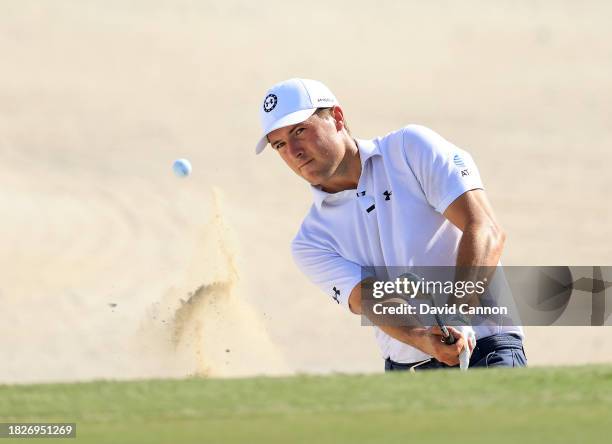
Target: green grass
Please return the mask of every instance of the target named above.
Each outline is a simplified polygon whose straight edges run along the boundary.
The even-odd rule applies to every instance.
[[[226,380],[199,379],[0,386],[0,422],[52,421],[77,423],[77,441],[87,443],[316,443],[459,442],[479,443],[608,442],[612,433],[612,365],[573,368],[498,370],[476,369],[464,374],[454,371],[440,371],[416,374],[306,376],[287,378],[261,378]]]

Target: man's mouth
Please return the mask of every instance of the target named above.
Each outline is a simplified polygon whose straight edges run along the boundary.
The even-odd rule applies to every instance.
[[[314,159],[311,159],[307,161],[298,167],[299,171],[300,170],[306,165],[312,161]]]

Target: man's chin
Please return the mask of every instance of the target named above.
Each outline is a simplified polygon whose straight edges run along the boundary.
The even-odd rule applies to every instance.
[[[323,187],[323,185],[325,182],[324,180],[319,177],[307,177],[301,176],[311,185],[317,187]]]
[[[300,174],[301,177],[311,185],[314,186],[319,186],[322,181],[321,177],[317,175],[309,174]]]
[[[311,185],[314,186],[322,186],[327,180],[329,176],[325,174],[309,172],[307,173],[301,174],[299,175]]]

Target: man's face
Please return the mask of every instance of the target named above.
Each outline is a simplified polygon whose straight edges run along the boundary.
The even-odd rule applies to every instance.
[[[273,147],[289,167],[297,174],[313,185],[323,185],[334,175],[344,156],[345,152],[342,136],[342,125],[333,116],[338,114],[338,110],[334,109],[331,116],[327,111],[316,113],[303,122],[274,130],[268,134],[268,139]]]

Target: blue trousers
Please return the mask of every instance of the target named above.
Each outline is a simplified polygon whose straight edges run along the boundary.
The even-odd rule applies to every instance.
[[[470,358],[470,367],[523,367],[527,366],[527,361],[522,342],[519,336],[512,334],[496,334],[478,340]],[[410,363],[397,363],[388,358],[385,361],[385,371],[415,371],[444,368],[458,368],[458,366],[449,366],[433,358],[422,361]]]

